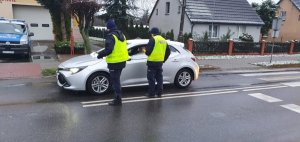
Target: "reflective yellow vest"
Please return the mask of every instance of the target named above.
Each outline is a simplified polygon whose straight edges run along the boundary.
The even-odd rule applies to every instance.
[[[167,46],[167,42],[166,41],[162,36],[158,35],[156,36],[154,36],[155,43],[152,53],[148,57],[148,61],[159,62],[163,62],[164,60]]]
[[[129,58],[127,46],[126,38],[124,35],[125,40],[123,42],[118,39],[115,35],[113,35],[115,42],[114,48],[111,54],[106,57],[106,62],[109,63],[117,63],[127,61]]]

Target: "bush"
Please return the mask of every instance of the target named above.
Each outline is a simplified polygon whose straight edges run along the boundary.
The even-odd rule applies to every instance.
[[[248,33],[243,33],[243,35],[238,38],[242,41],[249,42],[253,42],[254,41],[252,35],[246,34]]]
[[[54,47],[57,54],[69,54],[70,52],[70,42],[68,41],[61,41],[63,42],[57,41],[59,42],[56,42]],[[79,43],[75,42],[74,49],[75,54],[84,54],[84,51],[85,47],[83,43]]]

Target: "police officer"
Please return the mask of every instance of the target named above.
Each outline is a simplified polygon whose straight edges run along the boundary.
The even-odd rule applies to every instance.
[[[150,98],[156,97],[154,96],[157,95],[157,97],[161,97],[163,90],[163,77],[162,73],[163,71],[162,67],[164,62],[167,60],[170,54],[170,50],[165,39],[161,36],[159,34],[159,29],[155,27],[150,30],[151,37],[146,48],[146,53],[144,53],[148,56],[147,63],[148,68],[147,73],[147,77],[149,85],[148,96]],[[155,85],[157,81],[157,85],[155,87]]]
[[[122,94],[120,80],[121,73],[123,69],[126,65],[126,62],[129,58],[127,47],[126,37],[124,35],[121,31],[117,30],[117,27],[114,21],[114,20],[111,19],[107,21],[107,28],[109,32],[106,38],[105,45],[105,49],[100,52],[99,52],[97,57],[98,59],[102,58],[106,56],[106,60],[110,74],[111,81],[115,96],[112,102],[109,102],[109,105],[114,106],[118,106],[122,105]]]

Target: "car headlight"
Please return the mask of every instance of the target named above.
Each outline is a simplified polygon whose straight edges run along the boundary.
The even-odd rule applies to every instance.
[[[65,70],[72,72],[70,73],[75,74],[81,71],[87,67],[73,67],[75,68],[69,68]]]
[[[22,45],[24,45],[28,44],[28,36],[25,35],[24,34],[20,40],[20,44]]]

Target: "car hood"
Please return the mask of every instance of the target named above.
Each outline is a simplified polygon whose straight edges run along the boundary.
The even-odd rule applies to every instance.
[[[93,57],[90,55],[81,55],[83,56],[78,56],[70,59],[64,62],[59,65],[60,68],[65,68],[80,67],[89,66],[97,64],[98,63],[106,61],[102,59],[98,59],[94,57]]]
[[[11,42],[19,42],[21,38],[23,35],[19,34],[8,34],[0,33],[0,41]]]

